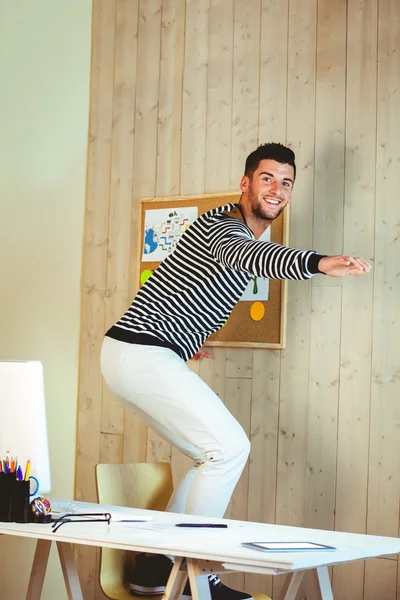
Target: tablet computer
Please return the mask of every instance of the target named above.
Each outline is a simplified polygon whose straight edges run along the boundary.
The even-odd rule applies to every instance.
[[[274,541],[272,542],[242,542],[242,545],[258,550],[269,552],[290,552],[313,551],[333,551],[337,549],[331,546],[320,544],[314,542],[290,541]]]

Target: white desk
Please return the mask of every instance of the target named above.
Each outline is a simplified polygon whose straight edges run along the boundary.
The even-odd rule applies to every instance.
[[[166,591],[165,600],[175,600],[180,597],[188,575],[191,585],[193,600],[198,600],[196,576],[202,573],[220,573],[236,571],[263,574],[292,573],[281,595],[281,600],[294,600],[305,570],[314,569],[322,600],[333,600],[327,566],[367,558],[400,553],[400,539],[246,522],[140,510],[85,503],[75,503],[80,512],[110,512],[127,518],[140,514],[152,516],[153,521],[142,523],[68,523],[63,525],[56,533],[52,532],[51,525],[0,523],[0,534],[34,538],[38,541],[26,600],[36,600],[40,598],[51,543],[55,542],[58,548],[68,595],[71,600],[83,600],[70,544],[77,544],[167,554],[175,556],[175,563]],[[334,546],[338,550],[331,552],[316,552],[266,553],[241,546],[241,542],[254,541],[290,541],[312,541]],[[188,529],[175,527],[175,523],[184,522],[227,523],[228,529]]]

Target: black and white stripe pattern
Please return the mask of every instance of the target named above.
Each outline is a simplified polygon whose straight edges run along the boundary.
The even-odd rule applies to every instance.
[[[129,332],[136,334],[145,333],[177,347],[182,358],[186,361],[193,356],[211,334],[221,328],[228,318],[233,308],[241,297],[252,275],[274,279],[306,280],[319,271],[309,266],[310,258],[316,253],[288,248],[274,243],[258,241],[245,223],[229,214],[237,205],[229,204],[204,213],[186,230],[173,253],[167,257],[139,291],[130,307],[114,327],[125,329],[124,340]]]

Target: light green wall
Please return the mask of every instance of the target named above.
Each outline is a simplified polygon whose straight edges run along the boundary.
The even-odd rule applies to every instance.
[[[1,289],[0,332],[0,359],[39,359],[44,365],[53,496],[73,497],[80,313],[80,285],[84,218],[90,64],[91,0],[0,0],[0,273]],[[3,567],[0,582],[0,599],[22,600],[25,596],[34,546],[34,542],[4,537],[0,538],[0,563]],[[66,599],[60,568],[53,551],[46,578],[43,600]]]

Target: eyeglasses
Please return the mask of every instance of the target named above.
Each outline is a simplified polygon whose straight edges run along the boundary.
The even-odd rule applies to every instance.
[[[52,522],[52,528],[53,534],[63,525],[67,523],[96,522],[106,522],[109,526],[111,519],[111,513],[69,513],[61,515],[61,517]]]

